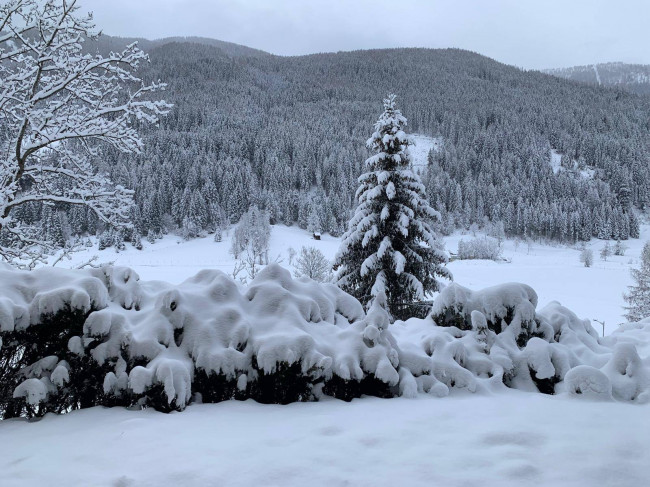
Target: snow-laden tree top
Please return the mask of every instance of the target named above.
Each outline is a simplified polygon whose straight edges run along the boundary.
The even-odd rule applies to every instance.
[[[106,143],[123,152],[138,152],[143,148],[134,121],[153,123],[171,107],[163,101],[152,100],[149,95],[165,87],[160,83],[145,84],[132,72],[149,59],[134,43],[122,51],[105,56],[85,54],[82,49],[85,39],[98,37],[91,17],[79,15],[76,0],[8,0],[0,8],[0,228],[7,245],[0,246],[0,255],[5,260],[12,261],[25,257],[25,249],[35,245],[44,246],[38,237],[11,217],[14,209],[28,202],[82,205],[89,207],[103,222],[115,225],[126,225],[131,202],[132,192],[120,186],[113,185],[104,175],[96,174],[87,157],[98,154],[96,142]]]
[[[396,106],[396,94],[389,94],[383,102],[384,111],[377,121],[374,127],[375,131],[366,143],[369,148],[377,153],[366,160],[366,166],[372,170],[394,170],[401,166],[407,166],[410,160],[408,146],[414,143],[412,138],[405,133],[404,129],[407,125],[407,120]]]

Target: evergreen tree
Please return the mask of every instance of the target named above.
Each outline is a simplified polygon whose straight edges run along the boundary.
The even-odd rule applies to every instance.
[[[413,143],[404,131],[408,121],[395,106],[395,95],[391,94],[384,102],[384,112],[375,125],[375,130],[366,145],[376,153],[366,160],[367,172],[359,177],[360,186],[357,191],[358,206],[335,258],[338,285],[368,306],[377,295],[385,293],[387,309],[397,320],[413,315],[414,302],[425,299],[427,294],[438,290],[439,286],[435,276],[452,277],[444,265],[448,258],[440,248],[429,222],[439,219],[439,213],[431,208],[426,198],[424,186],[411,169],[408,147]]]
[[[317,206],[313,205],[310,212],[307,223],[307,230],[314,234],[318,233],[318,234],[322,233],[322,227],[321,218]]]
[[[631,322],[639,321],[650,316],[650,241],[644,245],[641,255],[641,265],[639,269],[632,269],[631,274],[635,284],[629,287],[629,292],[624,294],[624,298],[629,305],[624,308],[628,311],[625,315],[626,319]]]
[[[624,255],[627,248],[619,239],[615,244],[614,249],[614,255],[618,256],[622,256]]]

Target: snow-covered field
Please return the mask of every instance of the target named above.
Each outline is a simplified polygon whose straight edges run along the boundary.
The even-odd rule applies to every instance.
[[[231,401],[218,404],[193,404],[181,413],[95,408],[60,416],[49,415],[40,421],[10,420],[0,422],[0,486],[245,486],[385,486],[443,485],[448,486],[650,486],[650,406],[545,395],[513,390],[472,394],[454,389],[448,397],[438,398],[423,394],[414,399],[381,399],[364,397],[348,403],[329,398],[317,403],[296,403],[283,406]],[[597,258],[604,241],[591,241],[595,256],[594,266],[586,269],[579,261],[579,251],[569,246],[504,241],[504,261],[455,261],[449,264],[457,283],[474,290],[515,280],[530,285],[539,293],[539,308],[556,299],[583,318],[604,320],[609,334],[623,321],[623,293],[631,282],[629,268],[638,264],[643,243],[650,238],[650,226],[642,226],[642,239],[628,241],[625,256],[610,256],[606,262]],[[163,280],[178,284],[206,267],[232,273],[235,264],[230,253],[229,233],[221,243],[215,243],[211,236],[186,242],[169,235],[139,251],[128,245],[125,251],[89,249],[58,265],[73,267],[97,253],[100,261],[134,268],[143,280]],[[269,256],[289,269],[289,250],[313,245],[332,260],[340,241],[326,234],[319,242],[297,227],[273,226]],[[444,239],[448,251],[456,252],[459,241],[474,236],[458,234]]]
[[[422,395],[415,399],[389,399],[363,398],[347,403],[333,399],[282,406],[258,404],[252,401],[189,406],[186,411],[167,415],[150,410],[140,411],[94,408],[59,417],[50,415],[33,424],[20,419],[0,422],[0,485],[5,486],[238,486],[267,485],[288,486],[387,485],[509,486],[532,485],[565,486],[650,486],[650,435],[649,406],[617,402],[599,402],[509,390],[499,394],[454,391],[446,399]],[[510,281],[529,283],[540,295],[540,308],[552,300],[559,300],[582,317],[604,319],[610,333],[622,319],[622,293],[630,282],[629,267],[637,263],[644,239],[650,238],[650,228],[644,225],[642,239],[629,241],[625,257],[610,257],[607,262],[596,258],[593,268],[584,268],[578,260],[579,251],[570,247],[504,242],[504,255],[510,262],[456,261],[449,264],[459,284],[475,289]],[[103,260],[134,268],[143,279],[181,282],[204,268],[216,268],[228,273],[234,268],[227,235],[220,244],[206,238],[185,242],[169,236],[138,251],[128,245],[126,251],[89,249],[65,264],[71,266],[95,253]],[[312,244],[331,259],[338,246],[338,240],[325,234],[320,242],[298,227],[274,226],[272,232],[270,256],[288,266],[288,249]],[[447,237],[446,247],[454,252],[460,239],[471,235]],[[603,242],[592,241],[591,246],[597,253]]]
[[[60,416],[49,415],[35,424],[20,420],[0,421],[0,486],[132,486],[350,486],[354,485],[395,486],[443,485],[448,486],[650,486],[650,426],[648,405],[574,399],[510,390],[497,394],[472,394],[457,390],[444,399],[421,395],[415,399],[391,399],[363,398],[347,403],[330,398],[317,403],[296,403],[285,406],[258,404],[252,401],[189,406],[182,414],[95,408]],[[643,226],[642,239],[629,241],[625,257],[596,258],[593,268],[583,268],[573,247],[504,242],[504,256],[510,262],[456,261],[449,264],[459,284],[475,289],[509,281],[529,283],[540,295],[540,306],[557,299],[582,317],[604,319],[610,333],[622,319],[622,293],[630,282],[629,267],[637,264],[643,242],[650,237],[650,227]],[[129,246],[125,252],[88,250],[65,264],[72,265],[97,252],[101,260],[135,268],[142,278],[181,282],[206,267],[232,272],[234,264],[228,252],[228,237],[218,244],[207,238],[184,242],[171,235],[138,251]],[[279,257],[288,267],[288,249],[312,244],[331,259],[338,246],[338,240],[325,234],[320,242],[296,227],[273,226],[270,257]],[[471,235],[455,235],[445,240],[448,249],[455,251],[459,240]],[[603,242],[591,241],[597,257]]]
[[[410,152],[413,164],[416,170],[425,168],[428,163],[428,155],[431,150],[437,151],[442,147],[443,142],[441,137],[434,137],[418,134],[412,134],[412,138],[415,144],[410,147]]]
[[[458,395],[440,399],[424,396],[412,400],[364,398],[348,403],[336,400],[280,406],[258,404],[252,401],[190,406],[186,411],[167,415],[150,410],[136,411],[94,408],[59,417],[48,416],[36,424],[14,419],[0,423],[0,484],[4,487],[43,486],[89,487],[232,486],[509,486],[642,487],[650,484],[649,407],[626,404],[579,401],[513,391],[497,396]]]
[[[595,259],[592,268],[586,268],[579,261],[579,250],[571,246],[505,241],[503,256],[508,261],[498,262],[482,260],[450,262],[449,266],[457,283],[474,290],[507,282],[520,282],[530,285],[538,293],[540,308],[552,301],[559,301],[582,318],[606,322],[606,333],[611,333],[624,320],[623,293],[631,283],[630,268],[639,264],[639,258],[644,242],[650,238],[650,226],[643,225],[641,238],[624,242],[628,248],[623,256],[611,256],[604,262],[598,255],[605,242],[594,240],[588,246],[594,250]],[[230,249],[229,235],[225,234],[223,242],[215,243],[211,236],[186,242],[176,236],[167,236],[153,244],[143,241],[144,248],[141,252],[127,244],[127,250],[117,253],[112,248],[101,251],[93,248],[74,255],[72,261],[63,261],[59,266],[73,266],[96,254],[101,262],[113,262],[117,265],[131,267],[145,280],[162,280],[178,284],[205,268],[221,270],[231,275],[235,265]],[[271,260],[278,260],[282,266],[292,269],[289,263],[289,248],[299,251],[302,246],[312,246],[320,249],[330,261],[338,249],[339,239],[324,234],[321,241],[315,241],[309,233],[297,227],[272,226],[269,256]],[[471,240],[472,236],[458,234],[444,239],[447,250],[455,253],[460,239]],[[601,332],[602,326],[594,321],[593,326]]]

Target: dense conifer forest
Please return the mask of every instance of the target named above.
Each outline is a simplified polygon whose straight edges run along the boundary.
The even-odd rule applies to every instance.
[[[147,80],[161,80],[169,84],[163,98],[175,105],[158,127],[141,126],[146,148],[139,157],[106,150],[95,161],[114,181],[135,190],[133,217],[136,234],[153,239],[166,232],[178,232],[189,238],[234,224],[253,204],[269,212],[271,220],[338,235],[344,231],[354,204],[354,194],[368,154],[365,144],[369,127],[381,110],[380,99],[395,91],[411,132],[440,138],[442,148],[429,156],[429,166],[420,171],[432,206],[441,212],[440,231],[447,232],[476,223],[501,222],[507,235],[571,242],[595,237],[621,239],[638,236],[637,212],[646,208],[650,185],[650,97],[568,81],[535,71],[524,71],[464,50],[399,49],[344,52],[296,57],[278,57],[231,44],[196,39],[144,42],[152,61],[139,72]],[[47,224],[46,233],[103,233],[103,229],[84,208],[73,208],[55,218],[42,218]],[[22,210],[22,218],[35,220],[58,209],[33,207]],[[104,36],[98,50],[107,50],[127,41]]]

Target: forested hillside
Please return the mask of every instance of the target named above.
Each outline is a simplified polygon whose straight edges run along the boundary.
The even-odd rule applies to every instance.
[[[161,79],[169,84],[163,96],[175,106],[158,128],[142,126],[146,147],[141,157],[127,156],[107,150],[96,162],[117,182],[136,189],[134,219],[138,233],[152,238],[166,231],[181,231],[188,237],[236,222],[253,203],[268,210],[273,221],[293,223],[338,235],[345,229],[367,151],[365,144],[386,93],[395,91],[411,132],[443,138],[443,149],[432,155],[425,179],[431,204],[442,212],[444,231],[490,220],[503,222],[506,234],[557,239],[564,241],[585,240],[593,236],[624,239],[637,234],[638,226],[632,207],[646,208],[650,185],[650,98],[568,81],[537,72],[526,72],[465,50],[402,49],[358,51],[285,58],[205,43],[161,42],[149,44],[151,62],[142,73],[145,79]],[[73,209],[67,216],[60,213],[61,225],[83,232],[102,231],[83,209]],[[34,208],[23,217],[34,219],[41,210]]]

